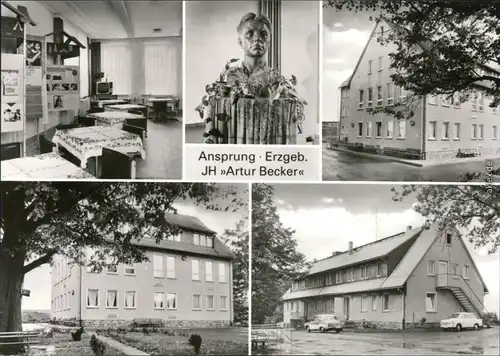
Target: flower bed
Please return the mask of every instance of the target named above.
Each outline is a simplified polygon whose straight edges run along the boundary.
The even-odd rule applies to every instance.
[[[52,356],[95,356],[90,346],[90,338],[89,334],[83,333],[81,341],[72,341],[71,335],[69,331],[68,332],[59,333],[54,332],[52,338],[49,337],[42,339],[41,344],[44,345],[51,345],[55,346],[55,352]],[[113,348],[107,346],[104,352],[103,356],[120,356],[124,354]]]

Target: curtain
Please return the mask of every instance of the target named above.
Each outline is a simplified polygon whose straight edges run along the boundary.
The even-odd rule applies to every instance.
[[[133,69],[131,65],[131,52],[130,43],[121,41],[112,43],[106,42],[101,43],[101,68],[109,82],[113,82],[113,95],[131,95],[132,91],[131,74]]]
[[[176,294],[167,294],[167,308],[170,309],[176,309]]]
[[[88,291],[87,300],[87,305],[90,306],[94,307],[98,306],[98,290],[90,290]]]
[[[125,307],[131,308],[135,307],[135,292],[126,292]]]
[[[117,291],[108,291],[107,298],[107,307],[117,307]]]
[[[154,296],[154,307],[157,308],[164,308],[164,293],[155,293]]]
[[[167,278],[175,278],[176,266],[175,268],[176,262],[175,257],[172,257],[168,256],[167,259]]]
[[[168,95],[179,96],[178,79],[181,75],[180,70],[180,51],[178,47],[175,43],[167,42],[145,42],[144,47],[145,88],[145,95]]]
[[[85,97],[89,96],[89,57],[88,36],[84,32],[70,24],[69,22],[65,21],[64,24],[64,30],[69,34],[77,38],[86,48],[84,49],[80,49],[80,57],[71,58],[64,61],[64,65],[72,65],[80,67],[80,97]]]

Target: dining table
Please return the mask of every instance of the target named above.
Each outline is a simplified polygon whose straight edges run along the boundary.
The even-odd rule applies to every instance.
[[[113,127],[121,129],[123,125],[127,119],[142,119],[146,120],[146,117],[138,114],[134,114],[123,111],[104,111],[106,112],[92,113],[87,114],[87,117],[91,117],[95,119],[95,125],[98,126]]]
[[[56,179],[97,179],[95,177],[83,169],[73,164],[55,152],[1,161],[1,181],[14,181],[40,179],[45,179],[49,180]]]
[[[103,108],[108,105],[125,104],[129,103],[128,102],[127,100],[111,99],[107,99],[109,100],[101,100],[97,101],[97,103],[98,107]]]
[[[107,105],[103,108],[107,111],[121,111],[128,112],[128,110],[145,110],[147,106],[135,104],[117,104],[115,105]]]
[[[93,157],[97,160],[102,154],[103,147],[127,154],[132,153],[138,153],[142,159],[146,159],[146,154],[142,140],[140,136],[136,134],[128,132],[112,126],[92,126],[88,127],[82,127],[69,129],[57,130],[53,137],[52,141],[57,147],[62,146],[81,161],[81,166],[84,170],[87,165],[87,160]]]

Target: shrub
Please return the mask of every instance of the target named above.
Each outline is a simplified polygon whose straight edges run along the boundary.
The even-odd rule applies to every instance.
[[[426,319],[424,316],[422,319],[421,317],[420,323],[421,327],[423,327],[426,321]]]
[[[90,345],[92,350],[96,356],[100,356],[104,355],[104,354],[106,347],[107,346],[94,335],[93,334],[90,341]]]
[[[75,330],[71,331],[71,336],[73,341],[81,341],[81,336],[84,331],[84,329],[85,328],[81,327]]]
[[[188,341],[190,345],[192,345],[194,349],[194,353],[197,355],[199,355],[201,347],[202,341],[202,339],[200,335],[196,334],[192,334],[189,339]]]

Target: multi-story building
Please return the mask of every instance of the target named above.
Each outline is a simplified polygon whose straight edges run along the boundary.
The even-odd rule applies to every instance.
[[[341,320],[349,320],[353,322],[368,322],[380,328],[394,328],[398,329],[423,324],[432,326],[455,312],[464,311],[473,312],[483,318],[485,310],[483,304],[484,296],[488,290],[466,246],[457,231],[438,232],[437,227],[409,229],[404,232],[356,248],[350,241],[348,250],[344,252],[334,252],[331,257],[314,262],[306,276],[296,281],[283,297],[284,303],[284,322],[288,324],[296,324],[322,313],[334,314]]]
[[[461,102],[459,94],[451,98],[447,95],[431,96],[420,98],[414,97],[403,88],[397,87],[391,80],[392,69],[389,54],[397,51],[396,44],[381,44],[376,39],[384,36],[384,31],[400,30],[393,25],[381,20],[375,27],[357,63],[352,76],[341,85],[340,130],[341,141],[347,142],[347,146],[390,155],[395,154],[410,158],[429,159],[444,157],[456,157],[459,151],[463,153],[500,154],[499,124],[500,120],[500,107],[490,107],[491,98],[486,97],[481,89],[487,83],[477,83],[477,91],[465,102]],[[415,115],[410,119],[399,120],[388,114],[373,113],[374,108],[387,106],[396,107],[400,110],[405,107],[413,111]],[[485,67],[477,69],[496,77],[500,77],[500,68]],[[423,49],[417,46],[416,51]]]
[[[216,237],[216,233],[203,224],[198,218],[181,215],[166,214],[165,219],[171,224],[178,226],[181,230],[180,234],[158,242],[149,238],[143,238],[137,241],[137,246],[145,250],[148,258],[148,262],[111,266],[98,273],[92,270],[90,266],[82,266],[71,264],[59,255],[54,259],[52,270],[52,296],[51,317],[60,320],[71,320],[81,321],[83,325],[96,325],[125,324],[140,319],[149,319],[162,320],[165,325],[197,327],[206,326],[227,326],[233,321],[232,266],[231,262],[234,257],[230,250]],[[93,253],[91,249],[86,250],[86,262],[90,259]]]
[[[328,142],[332,140],[338,140],[339,136],[339,122],[337,121],[326,121],[322,122],[322,138],[323,142]]]

